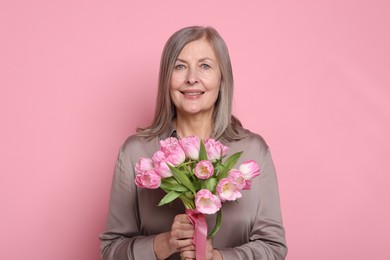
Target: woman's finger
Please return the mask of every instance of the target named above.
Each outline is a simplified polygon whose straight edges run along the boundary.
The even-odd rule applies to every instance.
[[[192,239],[179,239],[171,238],[169,242],[170,242],[171,247],[174,248],[177,252],[182,251],[183,251],[182,248],[186,248],[191,246],[193,243]]]
[[[180,252],[182,253],[180,254],[182,258],[189,259],[196,259],[196,255],[195,251],[182,251],[184,252]]]

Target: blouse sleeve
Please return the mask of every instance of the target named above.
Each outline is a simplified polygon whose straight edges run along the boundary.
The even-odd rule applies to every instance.
[[[136,188],[131,176],[133,176],[133,168],[127,153],[124,152],[122,147],[119,154],[115,168],[112,184],[107,222],[105,231],[100,235],[101,245],[101,258],[104,260],[123,260],[146,259],[156,259],[153,248],[153,243],[155,236],[140,236],[137,197]]]
[[[277,181],[274,165],[268,147],[267,150],[264,161],[261,165],[261,173],[257,181],[259,181],[259,189],[258,193],[260,197],[257,207],[257,214],[252,228],[250,234],[249,242],[243,245],[233,248],[219,249],[222,255],[224,260],[247,260],[251,259],[262,260],[284,260],[287,254],[287,248],[285,240],[285,234],[283,226],[280,205]]]

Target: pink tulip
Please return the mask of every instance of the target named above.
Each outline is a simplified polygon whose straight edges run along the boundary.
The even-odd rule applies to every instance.
[[[142,172],[146,172],[151,170],[155,167],[154,166],[152,159],[148,158],[141,157],[136,164],[135,169],[137,173]]]
[[[246,180],[250,180],[259,175],[260,173],[260,168],[258,164],[253,160],[250,160],[243,163],[239,166],[239,169],[242,174]]]
[[[229,178],[222,178],[217,185],[217,192],[222,201],[234,201],[238,198],[240,198],[243,196],[242,195],[239,191],[237,184],[233,179]]]
[[[221,202],[219,198],[208,190],[206,189],[200,189],[202,190],[198,191],[195,197],[195,201],[196,209],[200,212],[204,214],[213,214],[217,212],[221,207]]]
[[[189,136],[191,137],[186,137],[180,140],[180,142],[181,146],[184,151],[186,156],[191,159],[193,160],[197,160],[199,159],[200,141],[198,137],[194,136]]]
[[[168,161],[167,158],[166,154],[160,150],[159,150],[155,152],[152,159],[154,164],[154,168],[157,173],[163,178],[171,177],[172,175],[172,174],[166,162]]]
[[[174,147],[179,146],[179,140],[177,138],[171,137],[169,137],[163,140],[160,140],[160,147],[162,150],[166,149],[170,149],[170,147]]]
[[[236,183],[237,187],[239,190],[243,189],[246,185],[246,181],[244,177],[240,171],[236,169],[231,169],[228,174],[228,178],[232,180]]]
[[[207,160],[202,160],[197,163],[194,170],[195,175],[200,179],[206,179],[210,178],[213,174],[214,172],[214,168],[211,162]]]
[[[185,160],[185,155],[183,150],[176,149],[172,151],[171,152],[167,158],[168,160],[172,165],[177,166],[184,162]]]
[[[177,166],[184,162],[186,158],[185,159],[185,154],[179,142],[176,138],[171,137],[160,141],[160,150],[164,153],[166,157],[167,163],[171,163],[173,166]]]
[[[204,143],[207,155],[207,157],[210,161],[214,161],[218,159],[220,159],[227,154],[228,148],[229,147],[225,146],[220,142],[213,139],[206,139]]]
[[[155,162],[165,161],[167,160],[167,156],[166,155],[163,151],[159,150],[155,152],[152,158],[152,161]]]
[[[159,187],[160,187],[161,181],[161,177],[153,170],[149,170],[151,171],[144,172],[137,174],[137,175],[135,179],[135,183],[138,187],[142,188],[155,189]]]
[[[166,162],[162,161],[161,162],[155,163],[155,168],[154,168],[157,174],[158,174],[162,177],[160,178],[167,178],[173,176],[173,175]]]

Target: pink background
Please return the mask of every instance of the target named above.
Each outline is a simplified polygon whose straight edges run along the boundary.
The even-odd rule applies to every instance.
[[[390,176],[390,30],[389,1],[354,1],[338,0],[316,1],[87,1],[42,1],[13,0],[0,2],[0,192],[1,208],[0,221],[1,259],[78,260],[99,260],[98,235],[103,229],[107,211],[112,173],[119,146],[134,129],[150,122],[153,113],[160,53],[166,40],[176,29],[193,24],[211,25],[217,28],[228,44],[233,64],[236,84],[234,111],[246,127],[264,136],[271,148],[278,172],[282,206],[289,248],[288,260],[369,259],[381,260],[390,259]]]

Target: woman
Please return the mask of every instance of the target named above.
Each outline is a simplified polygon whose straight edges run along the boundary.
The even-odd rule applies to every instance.
[[[180,255],[187,259],[195,259],[195,248],[192,242],[194,231],[193,227],[185,214],[185,210],[180,201],[176,200],[171,204],[158,207],[159,200],[165,195],[162,190],[138,189],[134,183],[135,174],[134,169],[135,164],[140,157],[151,157],[159,147],[159,141],[168,137],[177,137],[196,136],[203,139],[212,138],[219,140],[229,147],[229,155],[240,151],[244,152],[237,164],[254,158],[261,168],[261,175],[253,180],[251,190],[243,191],[242,198],[235,202],[224,202],[222,209],[223,216],[221,230],[211,239],[207,240],[207,259],[223,259],[227,260],[246,259],[284,259],[287,253],[279,201],[277,182],[274,167],[268,147],[261,137],[243,128],[237,118],[232,115],[233,78],[230,60],[227,48],[223,40],[214,28],[193,26],[181,29],[172,35],[165,45],[160,63],[159,85],[155,117],[150,127],[138,129],[138,133],[128,138],[121,148],[115,170],[112,187],[109,212],[106,229],[100,236],[102,259],[116,260],[135,259],[180,259]],[[210,228],[215,222],[215,216],[211,215],[206,218]]]

